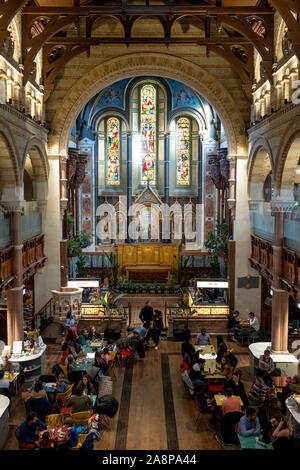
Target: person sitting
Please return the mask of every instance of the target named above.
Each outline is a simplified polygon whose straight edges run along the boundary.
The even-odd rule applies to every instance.
[[[45,423],[39,420],[36,412],[29,412],[26,417],[26,420],[20,424],[18,441],[19,439],[19,447],[22,449],[26,449],[31,450],[35,449],[39,447],[37,432],[38,429],[46,429],[47,427]]]
[[[237,412],[241,411],[241,406],[240,399],[238,398],[233,397],[233,392],[232,388],[229,387],[225,389],[225,393],[227,397],[222,403],[222,410],[223,416],[228,413],[233,412]]]
[[[239,370],[237,370],[232,373],[232,378],[227,379],[224,385],[224,389],[228,388],[228,387],[232,388],[233,392],[233,395],[239,396],[241,399],[243,403],[243,408],[247,408],[249,404],[248,398],[245,391],[244,385],[240,379],[242,372]]]
[[[39,448],[40,450],[45,449],[51,449],[53,448],[52,445],[55,441],[54,438],[51,438],[49,431],[44,431],[40,437],[39,438]]]
[[[98,391],[98,382],[101,377],[102,376],[106,375],[109,369],[109,367],[105,359],[103,358],[102,357],[101,352],[97,351],[96,350],[95,356],[95,360],[93,366],[87,370],[87,374],[91,381],[96,391],[97,389]]]
[[[186,361],[183,360],[180,365],[181,372],[181,376],[185,386],[185,388],[189,391],[191,395],[194,395],[194,386],[189,376],[190,374],[190,370],[188,365]]]
[[[83,395],[87,395],[87,396],[96,394],[95,393],[95,390],[93,385],[92,384],[88,375],[86,374],[84,374],[81,381],[78,383],[78,387],[82,387],[83,391]]]
[[[223,356],[220,361],[220,363],[216,363],[216,369],[220,374],[226,376],[224,377],[229,378],[230,377],[232,372],[232,368],[226,356]]]
[[[84,329],[82,329],[81,333],[78,338],[77,342],[81,344],[82,346],[86,346],[87,345],[88,337],[88,331],[85,327]]]
[[[9,380],[4,377],[5,373],[5,372],[2,368],[0,371],[0,388],[6,389],[9,390],[10,388],[10,384]]]
[[[189,376],[194,386],[195,385],[199,385],[199,387],[202,391],[202,388],[206,389],[207,381],[205,378],[204,372],[204,368],[205,360],[198,357],[195,361],[190,370],[190,372]]]
[[[267,348],[264,352],[264,354],[259,357],[259,364],[258,366],[260,370],[264,372],[263,376],[266,384],[270,387],[272,387],[273,383],[271,379],[272,376],[276,376],[280,375],[280,374],[279,370],[275,368],[274,362],[270,356],[270,352]]]
[[[39,380],[37,380],[34,385],[32,389],[28,389],[28,390],[23,392],[22,395],[22,397],[24,401],[25,402],[31,398],[35,399],[42,398],[48,399],[48,397],[46,391],[45,391],[43,386],[43,382]]]
[[[68,429],[68,432],[65,438],[65,442],[59,445],[59,449],[69,449],[77,446],[78,444],[78,433],[74,424],[72,417],[68,416],[65,419],[65,425]]]
[[[106,348],[107,348],[109,352],[113,352],[115,349],[115,344],[114,340],[111,339],[107,341]]]
[[[260,326],[257,318],[253,312],[250,312],[249,314],[249,318],[250,330],[255,332],[259,331]]]
[[[68,383],[65,379],[65,375],[62,373],[61,373],[57,376],[55,388],[55,393],[64,393],[67,391],[69,387]]]
[[[88,340],[92,342],[95,342],[101,340],[101,334],[96,332],[96,329],[94,325],[93,324],[90,328],[88,335]]]
[[[218,335],[217,338],[217,356],[216,361],[219,362],[220,362],[221,359],[227,351],[228,349],[226,344],[224,341],[222,336]]]
[[[237,310],[232,313],[229,314],[228,319],[228,323],[227,323],[229,331],[234,334],[233,335],[231,339],[234,341],[237,341],[237,334],[240,330],[239,320],[238,320],[240,312]]]
[[[181,351],[183,358],[183,360],[187,362],[189,364],[191,364],[191,360],[195,353],[195,349],[193,345],[191,343],[191,335],[189,335],[186,340],[186,341],[182,343],[181,347]]]
[[[210,335],[207,333],[205,328],[202,328],[201,331],[202,332],[198,335],[197,336],[196,340],[195,345],[206,346],[206,345],[210,345],[211,343]]]
[[[78,337],[77,335],[76,328],[74,327],[70,327],[67,332],[65,339],[65,342],[69,342],[74,343],[76,342]]]
[[[248,407],[246,410],[246,414],[243,416],[241,418],[238,425],[238,434],[244,437],[255,436],[259,436],[261,432],[259,419],[258,418],[256,412],[254,408]]]
[[[9,356],[5,355],[1,357],[2,361],[2,365],[1,369],[5,371],[6,372],[14,372],[14,368],[11,362],[9,362],[8,357]]]
[[[103,356],[107,364],[109,364],[110,358],[110,356],[108,348],[104,347],[106,348],[103,348],[102,352],[102,356]]]
[[[73,413],[92,410],[93,406],[93,403],[89,396],[83,394],[83,386],[80,386],[76,385],[78,386],[74,389],[73,394],[68,401],[66,405],[66,407],[72,407],[72,413]]]
[[[271,428],[270,432],[271,436],[271,442],[275,450],[293,450],[294,446],[293,442],[291,439],[292,435],[291,431],[288,426],[286,421],[283,417],[279,415],[270,419],[270,424]]]
[[[262,427],[264,430],[268,426],[269,418],[270,393],[270,388],[265,384],[264,377],[264,372],[259,369],[257,371],[257,377],[252,385],[248,396],[250,404],[258,407],[258,415]]]

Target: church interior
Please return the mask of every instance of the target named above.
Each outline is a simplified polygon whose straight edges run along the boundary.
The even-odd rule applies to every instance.
[[[11,450],[66,447],[101,450],[185,450],[300,449],[300,114],[300,0],[0,0],[0,449]],[[242,435],[243,423],[251,429],[257,421],[260,432]],[[37,432],[33,439],[23,437],[29,428]],[[255,389],[266,395],[255,402]],[[77,440],[70,445],[72,431]]]

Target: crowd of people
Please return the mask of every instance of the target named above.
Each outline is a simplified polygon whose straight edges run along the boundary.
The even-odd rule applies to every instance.
[[[285,400],[290,394],[300,390],[300,377],[295,377],[293,383],[289,384],[284,393],[276,392],[271,377],[282,375],[280,369],[276,368],[270,354],[270,350],[266,349],[259,359],[258,367],[255,379],[250,388],[249,393],[246,393],[244,384],[241,379],[242,375],[241,369],[237,369],[238,360],[227,346],[222,336],[217,336],[216,373],[224,377],[223,385],[218,393],[224,395],[222,406],[218,409],[214,394],[210,389],[208,375],[205,371],[205,359],[200,357],[201,351],[194,350],[196,345],[206,346],[211,344],[211,337],[203,328],[196,338],[195,345],[192,344],[191,335],[181,344],[182,360],[180,367],[182,377],[185,387],[197,401],[202,412],[211,414],[210,423],[215,425],[226,443],[237,444],[237,433],[241,436],[260,436],[264,444],[272,442],[274,449],[295,449],[299,445],[288,426],[284,416],[286,411]]]

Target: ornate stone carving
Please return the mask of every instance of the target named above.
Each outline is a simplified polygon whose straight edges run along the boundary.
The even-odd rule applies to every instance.
[[[156,192],[150,187],[146,187],[135,199],[135,203],[143,204],[144,203],[149,203],[162,204],[162,201]]]
[[[296,204],[296,202],[294,201],[286,201],[278,200],[275,200],[271,201],[271,214],[273,215],[276,213],[283,213],[292,212]]]

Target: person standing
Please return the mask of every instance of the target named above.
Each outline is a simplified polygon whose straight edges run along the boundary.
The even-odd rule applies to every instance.
[[[149,339],[152,338],[154,343],[155,344],[154,349],[158,350],[159,337],[161,332],[163,328],[162,313],[161,311],[156,309],[155,311],[154,309],[154,314],[152,324],[146,336],[146,343],[148,343]]]
[[[143,324],[144,327],[148,330],[153,319],[153,309],[150,303],[150,301],[146,301],[145,305],[142,309],[139,316],[140,319]]]
[[[295,304],[292,311],[293,315],[292,316],[292,322],[294,330],[297,330],[297,335],[300,336],[300,308],[297,307],[297,304]]]

